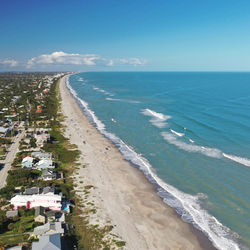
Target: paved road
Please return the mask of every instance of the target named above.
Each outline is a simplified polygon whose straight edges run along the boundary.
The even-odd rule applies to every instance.
[[[0,189],[4,187],[8,173],[11,167],[11,165],[15,157],[18,150],[20,140],[23,138],[25,131],[24,129],[22,132],[17,135],[14,139],[13,143],[12,144],[8,150],[9,151],[5,159],[6,160],[0,161],[1,164],[4,164],[3,168],[0,171]]]

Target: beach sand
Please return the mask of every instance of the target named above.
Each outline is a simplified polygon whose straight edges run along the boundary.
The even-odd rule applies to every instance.
[[[60,90],[62,101],[61,105],[62,111],[65,116],[65,123],[66,127],[65,134],[70,140],[70,142],[77,145],[81,153],[80,162],[87,167],[80,167],[79,171],[75,178],[75,184],[77,184],[77,190],[83,190],[84,185],[92,185],[96,188],[91,189],[89,199],[94,203],[97,208],[97,212],[90,217],[90,223],[95,224],[104,225],[108,222],[114,226],[113,233],[119,236],[119,238],[126,242],[125,249],[152,249],[213,249],[212,245],[204,235],[194,228],[180,219],[172,208],[163,203],[162,199],[156,194],[154,187],[139,170],[130,165],[130,163],[124,160],[122,155],[114,145],[108,140],[91,124],[65,86],[65,76],[60,83]]]

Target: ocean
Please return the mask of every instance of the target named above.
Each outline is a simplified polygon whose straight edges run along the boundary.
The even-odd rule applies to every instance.
[[[181,218],[203,232],[218,249],[250,249],[250,73],[174,72],[86,72],[70,75],[67,85],[83,110],[99,131],[116,145],[127,160],[144,173],[149,181],[155,185],[157,193],[162,197],[164,202],[174,208]]]

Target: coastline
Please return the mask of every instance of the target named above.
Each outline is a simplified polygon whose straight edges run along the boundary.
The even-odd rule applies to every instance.
[[[85,168],[81,167],[79,171],[79,175],[75,176],[78,190],[82,188],[81,179],[85,183],[96,187],[90,191],[90,196],[97,208],[97,213],[91,216],[92,223],[104,224],[108,222],[115,226],[112,233],[117,235],[126,242],[126,249],[215,249],[205,235],[180,219],[174,210],[165,204],[160,197],[156,194],[154,186],[148,181],[141,171],[131,166],[131,164],[123,159],[123,157],[116,147],[107,139],[92,125],[66,87],[65,82],[66,76],[60,81],[60,89],[62,101],[62,111],[65,116],[66,136],[70,138],[70,142],[77,145],[81,153],[80,163],[88,166]]]

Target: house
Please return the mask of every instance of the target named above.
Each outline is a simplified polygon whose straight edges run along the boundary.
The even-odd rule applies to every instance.
[[[38,109],[37,108],[36,113],[42,113],[42,109]]]
[[[49,187],[45,187],[44,186],[43,191],[42,193],[46,195],[52,195],[55,193],[55,189],[56,188],[52,187],[47,186]]]
[[[64,233],[64,229],[61,222],[49,222],[41,226],[35,227],[33,233],[30,234],[33,236],[33,237],[38,238],[42,235],[60,234],[63,235]]]
[[[52,158],[52,153],[40,152],[32,152],[31,156],[35,158],[37,158],[41,160],[45,159],[46,160],[51,160]]]
[[[18,210],[10,210],[6,212],[6,217],[9,219],[11,219],[15,217],[16,216],[18,216]]]
[[[32,245],[32,250],[61,250],[61,238],[59,232],[58,234],[46,235],[44,235],[40,237],[38,242],[33,242]]]
[[[52,160],[48,160],[42,159],[44,160],[40,160],[36,165],[36,168],[40,170],[51,168],[54,168],[55,167]]]
[[[48,131],[37,131],[37,133],[35,133],[34,137],[35,137],[37,145],[41,145],[39,146],[43,145],[43,143],[48,141],[50,138],[50,134],[49,136]]]
[[[0,137],[3,136],[1,137],[5,136],[5,137],[10,133],[11,129],[10,128],[0,127]]]
[[[22,166],[28,168],[32,168],[33,164],[33,158],[28,156],[24,158],[23,158],[22,162]]]
[[[45,169],[42,174],[41,177],[44,181],[46,181],[56,179],[57,175],[56,173],[53,173],[53,171],[48,169]]]
[[[14,207],[15,210],[23,206],[25,206],[27,209],[34,208],[41,206],[52,210],[60,211],[62,206],[61,203],[62,198],[60,195],[52,194],[35,194],[31,195],[17,195],[13,197],[10,201],[11,204],[15,206]]]
[[[42,207],[40,206],[35,209],[35,214],[34,218],[35,222],[43,223],[43,225],[46,221],[46,217],[44,211],[46,210]]]
[[[25,195],[29,195],[38,194],[40,193],[40,188],[36,187],[31,187],[33,188],[27,188],[24,193]]]

